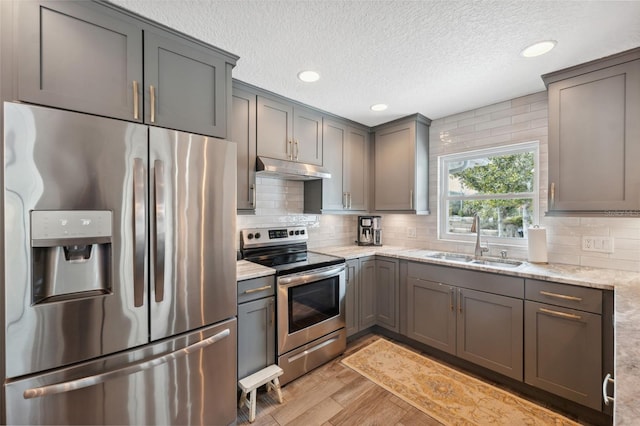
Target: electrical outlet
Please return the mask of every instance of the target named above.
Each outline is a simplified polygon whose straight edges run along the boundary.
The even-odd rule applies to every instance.
[[[414,227],[407,227],[407,237],[410,238],[416,238],[416,228]]]
[[[582,236],[582,250],[587,251],[609,253],[613,253],[614,250],[613,245],[613,237],[586,236]]]

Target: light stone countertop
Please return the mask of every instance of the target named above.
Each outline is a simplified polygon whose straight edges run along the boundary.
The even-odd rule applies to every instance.
[[[503,274],[507,275],[582,286],[606,290],[614,290],[614,323],[615,333],[614,376],[615,382],[613,395],[615,399],[614,412],[614,425],[637,425],[640,418],[640,399],[636,388],[640,382],[640,273],[560,264],[533,264],[526,262],[516,268],[502,268],[437,259],[427,258],[435,251],[386,246],[376,247],[338,246],[310,249],[316,252],[343,257],[348,260],[369,256],[378,255],[407,260]],[[608,393],[611,395],[611,386]]]
[[[239,281],[262,277],[265,276],[274,275],[276,271],[272,268],[267,267],[254,263],[244,260],[238,260],[237,263],[237,281]]]

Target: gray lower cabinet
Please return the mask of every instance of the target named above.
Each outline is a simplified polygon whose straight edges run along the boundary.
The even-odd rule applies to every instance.
[[[256,94],[250,91],[243,90],[239,84],[234,81],[232,97],[232,123],[229,135],[229,139],[237,144],[237,211],[251,212],[255,211],[256,197],[256,178],[255,174],[256,160]]]
[[[257,149],[258,155],[278,159],[322,165],[323,158],[322,145],[322,116],[319,112],[300,106],[295,106],[285,100],[271,98],[259,95],[257,99]]]
[[[376,274],[376,262],[375,258],[370,257],[360,259],[359,288],[359,314],[360,330],[376,325],[377,309]]]
[[[428,149],[430,120],[419,114],[379,126],[374,129],[374,211],[428,213]]]
[[[393,259],[386,259],[377,257],[375,263],[376,313],[376,324],[399,333],[399,314],[398,310],[399,294],[399,281],[398,276],[399,272],[398,261]]]
[[[640,175],[637,171],[637,163],[640,156],[640,102],[640,48],[542,76],[548,87],[549,123],[549,212],[612,215],[611,211],[620,210],[626,215],[636,215],[640,207]]]
[[[18,20],[16,41],[18,56],[18,99],[33,103],[165,127],[223,138],[227,137],[227,112],[230,101],[231,70],[237,58],[211,47],[177,35],[169,30],[128,14],[112,5],[81,1],[42,1],[18,1]]]
[[[523,306],[524,284],[522,279],[515,278],[481,272],[414,263],[409,263],[407,282],[407,336],[415,340],[515,379],[523,380]]]
[[[275,338],[276,334],[275,315],[275,280],[273,276],[269,276],[238,282],[238,379],[245,377],[275,362]]]
[[[526,280],[526,288],[527,300],[525,304],[525,382],[531,385],[597,410],[602,410],[603,354],[602,311],[602,292],[598,290],[532,280]]]
[[[359,275],[360,267],[358,258],[346,261],[346,274],[345,309],[346,332],[348,337],[360,331],[359,324]]]

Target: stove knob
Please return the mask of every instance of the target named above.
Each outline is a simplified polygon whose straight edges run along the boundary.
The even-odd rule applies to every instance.
[[[247,240],[248,239],[250,240],[254,238],[254,235],[251,233],[250,232],[247,236]]]
[[[299,235],[300,233],[299,229],[298,231],[297,229],[295,232],[295,235]]]
[[[303,235],[305,234],[305,230],[300,230],[300,234]]]
[[[294,231],[292,230],[290,230],[289,233],[290,236],[293,236],[294,235]]]
[[[255,238],[258,239],[262,236],[261,235],[258,231],[255,235]]]

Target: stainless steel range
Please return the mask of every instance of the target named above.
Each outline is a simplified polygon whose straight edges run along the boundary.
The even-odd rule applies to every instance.
[[[344,301],[345,289],[345,258],[336,257],[307,251],[308,232],[304,226],[267,229],[261,228],[245,229],[241,231],[241,252],[243,259],[274,268],[276,273],[278,287],[277,292],[277,351],[278,365],[285,371],[279,380],[283,385],[345,352],[346,344]]]

